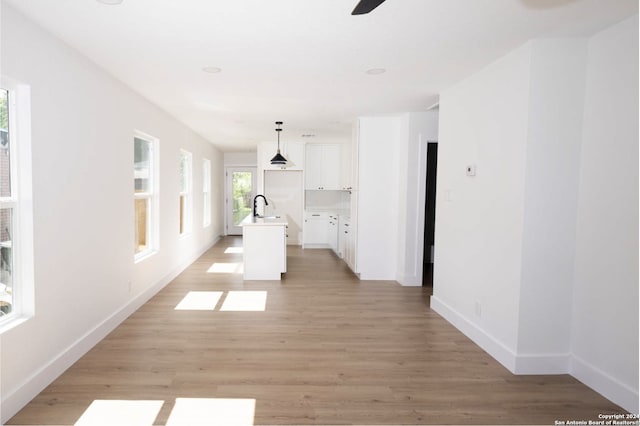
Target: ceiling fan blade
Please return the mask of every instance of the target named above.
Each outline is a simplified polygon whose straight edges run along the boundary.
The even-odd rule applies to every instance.
[[[351,14],[354,15],[359,15],[366,14],[370,12],[376,8],[386,0],[360,0],[354,9]]]

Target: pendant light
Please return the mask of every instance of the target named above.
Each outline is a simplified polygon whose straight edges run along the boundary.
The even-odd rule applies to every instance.
[[[273,165],[285,165],[288,163],[287,162],[286,158],[281,155],[280,150],[280,132],[282,131],[281,126],[284,123],[280,121],[274,122],[277,126],[276,130],[277,134],[278,146],[276,155],[271,159],[270,163]]]

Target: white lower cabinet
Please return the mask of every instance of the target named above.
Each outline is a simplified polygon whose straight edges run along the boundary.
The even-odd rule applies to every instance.
[[[351,247],[352,258],[354,257],[353,250],[353,242],[349,244],[351,233],[349,217],[325,212],[305,212],[305,216],[303,228],[303,248],[331,248],[337,256],[346,260],[345,256],[349,247]]]
[[[325,248],[329,247],[329,236],[328,232],[329,218],[329,214],[321,212],[318,213],[314,212],[305,212],[304,216],[303,233],[303,248]]]
[[[338,239],[339,237],[339,225],[338,216],[334,214],[330,214],[328,224],[328,240],[329,246],[334,252],[338,257],[342,257],[339,247]]]
[[[346,261],[346,251],[345,253],[346,240],[348,235],[344,231],[348,228],[344,226],[346,222],[349,222],[349,217],[344,215],[340,215],[338,219],[338,230],[337,228],[338,243],[337,241],[338,247],[337,251],[340,257]]]
[[[342,246],[342,256],[349,267],[355,272],[355,246],[354,235],[350,219],[346,217],[341,217],[340,224],[339,236],[340,240],[338,244]]]

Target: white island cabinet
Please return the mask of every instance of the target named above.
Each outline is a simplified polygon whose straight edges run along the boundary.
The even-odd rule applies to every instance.
[[[244,280],[281,280],[281,273],[286,273],[286,238],[288,222],[285,215],[281,217],[277,215],[263,218],[255,217],[249,214],[241,223],[243,231]]]

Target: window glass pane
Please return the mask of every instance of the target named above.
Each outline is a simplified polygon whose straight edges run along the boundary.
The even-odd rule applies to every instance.
[[[150,200],[146,198],[142,199],[134,199],[135,219],[135,236],[134,245],[135,253],[141,252],[149,248],[149,213],[150,211],[149,206]]]
[[[0,89],[0,197],[11,197],[11,176],[10,161],[9,130],[9,124],[8,91],[4,89]]]
[[[188,153],[181,151],[180,154],[179,175],[180,183],[180,192],[187,192],[188,189],[187,184],[188,162]]]
[[[150,171],[151,169],[151,144],[143,139],[135,138],[134,142],[134,160],[135,192],[138,193],[151,191]]]
[[[189,152],[181,150],[179,160],[179,173],[180,195],[180,220],[179,229],[181,235],[191,232],[192,220],[192,197],[190,193],[192,189],[192,156]]]
[[[203,218],[204,216],[203,222],[204,226],[206,226],[210,225],[211,221],[211,201],[210,192],[209,194],[208,192],[204,194],[204,205]]]
[[[211,221],[211,199],[210,192],[211,170],[211,164],[208,159],[204,159],[203,162],[203,225],[206,226],[210,225]]]
[[[185,231],[185,210],[186,196],[184,195],[180,195],[180,218],[179,231],[182,235]]]
[[[203,190],[204,192],[208,192],[210,191],[211,173],[211,164],[210,160],[204,158],[203,163]]]
[[[14,267],[12,248],[12,237],[13,233],[12,220],[12,216],[13,210],[9,208],[0,209],[0,317],[7,315],[12,311],[13,303],[13,273]]]

